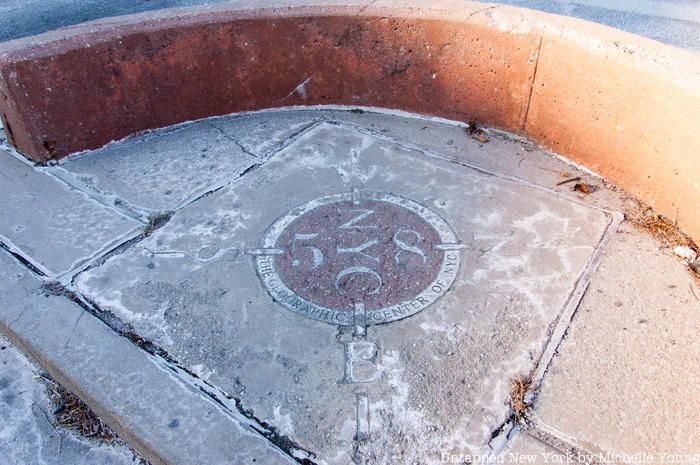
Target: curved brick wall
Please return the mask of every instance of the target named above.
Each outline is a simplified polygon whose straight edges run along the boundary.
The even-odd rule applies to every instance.
[[[526,134],[533,140],[595,170],[669,216],[694,237],[700,238],[700,133],[700,59],[696,55],[592,23],[504,6],[460,1],[423,2],[286,0],[287,7],[267,7],[268,2],[242,1],[106,19],[0,45],[0,109],[10,142],[26,155],[40,162],[96,147],[138,131],[209,116],[247,110],[290,105],[339,104],[395,108],[460,120],[478,120],[484,124]]]

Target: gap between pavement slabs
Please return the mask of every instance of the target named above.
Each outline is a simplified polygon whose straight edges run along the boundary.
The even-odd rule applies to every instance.
[[[263,112],[204,120],[136,137],[45,167],[34,167],[5,155],[0,161],[20,173],[3,184],[15,200],[0,218],[2,281],[1,329],[59,381],[86,401],[108,424],[153,463],[350,463],[440,462],[442,454],[486,453],[544,448],[590,452],[698,451],[692,431],[698,416],[691,406],[699,385],[693,369],[700,350],[693,335],[700,313],[697,282],[670,247],[619,221],[616,211],[633,212],[638,202],[600,178],[515,136],[485,129],[469,134],[464,125],[407,115],[330,108]],[[534,403],[527,425],[517,425],[508,404],[510,378],[533,373]],[[64,209],[129,224],[128,235],[112,227],[96,238],[76,215],[35,208],[49,200],[67,205]],[[323,294],[329,290],[352,297],[368,291],[361,308]],[[284,297],[267,272],[269,265],[295,298]],[[56,249],[57,231],[81,247]],[[591,188],[587,194],[562,181],[579,177]],[[440,276],[453,278],[431,293]],[[32,222],[22,220],[21,211],[33,211]],[[12,236],[23,225],[21,244]],[[373,225],[382,225],[376,244]],[[313,215],[327,209],[325,221]]]

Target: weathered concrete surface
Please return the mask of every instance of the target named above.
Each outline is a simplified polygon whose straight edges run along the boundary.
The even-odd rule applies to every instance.
[[[234,140],[248,153],[260,158],[270,155],[279,149],[281,145],[290,143],[294,136],[298,134],[319,120],[321,113],[313,111],[302,111],[280,112],[275,111],[258,113],[246,114],[242,116],[226,116],[209,120],[214,127],[218,128],[228,137]]]
[[[539,465],[559,463],[570,463],[574,461],[561,452],[547,444],[536,439],[523,432],[519,432],[502,453],[504,462],[513,464],[518,463],[527,463],[535,465]]]
[[[174,210],[208,192],[225,185],[255,163],[255,158],[247,154],[233,141],[224,136],[221,131],[204,122],[191,125],[155,135],[148,134],[80,156],[70,158],[61,166],[65,171],[57,170],[57,174],[73,185],[95,191],[108,198],[149,213]]]
[[[290,463],[289,459],[259,435],[224,411],[221,406],[202,396],[199,390],[187,384],[163,364],[159,363],[125,338],[116,334],[99,320],[74,303],[62,297],[43,296],[40,289],[41,282],[0,250],[0,281],[9,284],[0,288],[0,329],[48,370],[54,379],[79,396],[109,425],[155,464],[215,464],[248,463],[255,459],[260,463]]]
[[[466,121],[471,120],[515,132],[526,132],[532,139],[595,170],[647,202],[694,237],[700,237],[699,184],[691,174],[700,171],[699,160],[686,154],[700,151],[694,121],[700,119],[700,56],[600,25],[509,6],[453,0],[435,4],[412,0],[349,1],[291,0],[285,3],[243,1],[103,20],[0,45],[0,105],[10,144],[41,163],[81,150],[92,149],[138,131],[230,112],[290,105],[345,104],[397,108]]]
[[[700,40],[698,8],[693,0],[648,0],[641,2],[633,0],[617,0],[612,2],[603,0],[505,0],[500,2],[593,21],[645,36],[680,47],[700,50]],[[5,0],[0,5],[0,41],[8,40],[40,33],[58,28],[104,17],[133,13],[163,8],[215,3],[217,0],[122,0],[118,2],[107,2],[100,0]]]
[[[536,403],[535,422],[539,428],[584,450],[594,453],[652,453],[655,463],[670,463],[658,454],[695,454],[691,464],[700,462],[700,437],[697,433],[700,415],[696,405],[700,395],[700,344],[697,333],[700,322],[700,287],[668,249],[660,249],[656,241],[629,227],[623,227],[612,241],[562,344],[548,371]]]
[[[248,410],[317,455],[319,463],[344,463],[364,457],[370,463],[440,462],[439,451],[485,450],[492,433],[507,418],[507,380],[515,374],[532,370],[547,342],[550,328],[556,321],[610,221],[606,214],[546,191],[473,170],[342,126],[324,123],[307,132],[260,167],[225,188],[176,213],[169,223],[144,241],[77,277],[77,290],[130,324],[141,336],[157,344],[204,379],[239,398]],[[357,380],[378,375],[377,383],[340,383],[346,369],[343,351],[353,339],[352,331],[292,313],[274,301],[260,284],[250,251],[259,247],[265,230],[282,215],[305,202],[331,194],[350,191],[354,186],[359,192],[378,191],[405,196],[435,211],[449,223],[466,246],[461,252],[462,266],[453,288],[435,304],[410,318],[369,328],[358,349],[373,362],[357,362]],[[367,395],[371,442],[353,440],[368,414],[357,416],[357,396]]]
[[[695,0],[539,0],[506,0],[499,2],[521,7],[526,7],[560,15],[570,16],[596,22],[644,36],[679,47],[700,51],[700,10]]]
[[[517,433],[513,432],[513,436],[504,448],[498,452],[492,451],[487,454],[457,454],[446,452],[440,454],[440,463],[468,464],[485,463],[494,463],[510,465],[521,464],[543,465],[548,464],[576,463],[576,456],[567,456],[549,445],[521,432]]]
[[[618,41],[613,32],[600,30],[595,40],[588,41],[584,47],[578,34],[544,34],[541,48],[547,52],[540,55],[525,130],[531,138],[557,153],[561,153],[599,173],[664,214],[694,237],[700,237],[700,201],[700,183],[695,173],[700,172],[700,158],[692,155],[700,150],[700,142],[695,135],[695,129],[672,121],[676,117],[700,120],[700,73],[685,66],[695,62],[695,57],[690,56],[678,61],[679,68],[675,68],[662,53],[653,64],[647,60],[652,48],[638,47]],[[570,18],[561,18],[557,23],[563,30],[569,26]]]
[[[440,107],[446,116],[458,119],[475,118],[503,128],[521,127],[540,41],[536,30],[510,35],[501,31],[488,15],[489,5],[456,0],[424,11],[391,3],[369,6],[367,2],[264,2],[237,2],[180,10],[169,10],[90,23],[28,39],[8,42],[0,46],[0,89],[7,98],[0,101],[3,118],[12,129],[11,143],[28,156],[41,161],[60,158],[72,152],[95,148],[138,131],[231,112],[291,105],[336,104],[359,104],[398,108],[431,114]],[[518,26],[507,18],[499,26]]]
[[[87,21],[105,17],[163,8],[201,4],[214,3],[210,0],[121,0],[117,2],[98,0],[53,0],[49,1],[41,0],[5,0],[0,5],[0,42],[20,37],[28,36]]]
[[[312,112],[272,112],[244,117],[224,117],[130,138],[117,144],[111,144],[101,149],[72,157],[61,163],[61,169],[52,170],[53,173],[76,187],[102,196],[106,202],[147,214],[176,210],[204,194],[225,186],[247,169],[259,162],[255,157],[262,157],[317,120],[319,115]]]
[[[142,224],[89,198],[85,193],[73,189],[44,172],[38,170],[0,150],[0,196],[4,205],[0,210],[0,241],[14,251],[20,252],[45,274],[56,276],[68,272],[87,260],[136,235]]]
[[[357,111],[327,110],[321,113],[328,118],[348,124],[368,129],[380,137],[396,141],[403,145],[448,157],[457,162],[466,164],[481,169],[511,177],[556,191],[561,196],[577,201],[585,200],[587,204],[602,208],[623,211],[625,207],[625,198],[613,190],[606,188],[611,186],[598,176],[581,167],[577,167],[553,154],[544,152],[534,144],[522,138],[517,138],[510,134],[497,131],[487,131],[484,135],[488,142],[483,142],[468,133],[466,124],[459,124],[425,118],[419,118],[406,114],[399,114],[389,117],[385,114],[368,111]],[[563,174],[572,177],[580,177],[594,189],[596,195],[586,196],[574,190],[572,183],[557,185],[566,178]]]
[[[53,407],[48,398],[45,385],[37,379],[40,370],[14,347],[10,342],[0,335],[0,419],[0,455],[2,463],[10,464],[75,465],[139,465],[143,462],[128,446],[118,439],[108,443],[94,439],[88,439],[80,436],[72,431],[55,424],[52,414]]]
[[[697,396],[696,341],[692,339],[694,296],[700,294],[668,247],[657,257],[655,241],[625,226],[615,239],[600,274],[588,288],[571,332],[545,376],[541,398],[536,398],[533,428],[506,442],[507,424],[490,447],[483,445],[507,416],[508,377],[532,370],[545,342],[552,353],[579,299],[569,294],[608,220],[593,207],[625,210],[632,201],[611,185],[521,140],[502,134],[469,135],[461,123],[445,124],[405,115],[397,117],[357,111],[318,110],[226,117],[221,131],[255,156],[256,167],[222,189],[178,209],[169,224],[92,262],[94,267],[72,279],[80,267],[63,276],[78,299],[83,291],[106,310],[92,309],[122,334],[129,329],[162,347],[192,374],[145,352],[112,331],[64,297],[38,296],[39,281],[1,250],[0,327],[85,400],[140,451],[167,463],[212,462],[215,456],[238,464],[239,441],[265,441],[257,462],[277,464],[292,456],[320,463],[349,463],[350,459],[392,463],[442,463],[443,453],[528,451],[542,456],[552,449],[590,453],[620,445],[678,451],[697,421],[693,400]],[[462,260],[456,282],[439,301],[408,318],[366,328],[366,336],[358,336],[357,326],[341,328],[290,311],[270,297],[258,278],[253,252],[267,228],[296,206],[330,192],[351,192],[350,187],[359,187],[358,193],[384,189],[418,201],[450,223],[466,248],[458,249]],[[558,182],[578,176],[597,189],[586,195]],[[337,384],[347,377],[347,353],[356,358],[351,376],[357,382],[379,375],[378,383]],[[300,237],[303,254],[294,256],[304,267],[311,263],[313,242]],[[65,165],[45,167],[34,172],[48,177],[65,172]],[[517,220],[548,211],[552,218],[531,224]],[[75,185],[102,201],[107,197],[76,181]],[[306,128],[319,117],[342,122]],[[100,173],[106,158],[97,155],[91,168]],[[145,159],[142,169],[146,177],[154,166]],[[281,143],[246,137],[253,132]],[[366,237],[368,229],[360,229],[348,237]],[[602,418],[607,401],[612,406],[610,418]],[[268,437],[248,436],[250,426]],[[213,408],[204,391],[221,401]],[[576,289],[584,291],[588,278],[584,276]],[[371,226],[363,216],[354,225]],[[15,252],[31,263],[32,256]],[[152,352],[149,342],[138,342]],[[532,436],[548,442],[543,447]]]

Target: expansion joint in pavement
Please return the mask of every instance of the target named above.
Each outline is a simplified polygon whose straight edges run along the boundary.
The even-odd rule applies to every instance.
[[[305,449],[288,436],[280,433],[278,429],[256,416],[254,410],[245,406],[239,397],[230,395],[208,382],[202,379],[171,356],[164,349],[153,343],[140,337],[131,325],[123,321],[112,312],[103,308],[71,286],[66,286],[56,281],[45,282],[41,290],[46,294],[65,298],[78,305],[90,314],[97,318],[119,336],[126,339],[153,358],[162,366],[166,368],[183,382],[194,387],[204,397],[215,403],[230,415],[234,416],[234,421],[240,422],[249,427],[297,462],[304,465],[313,465],[314,453]],[[23,311],[16,317],[16,321],[22,318]],[[85,313],[81,313],[75,326],[81,317]],[[8,326],[12,327],[13,321]]]
[[[6,251],[10,255],[35,274],[40,277],[47,277],[46,273],[33,264],[29,259],[23,256],[20,252],[15,250],[10,246],[1,241],[0,242],[0,249]]]

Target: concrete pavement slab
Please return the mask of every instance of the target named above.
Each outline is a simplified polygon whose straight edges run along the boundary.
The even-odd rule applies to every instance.
[[[0,419],[0,462],[9,464],[76,465],[143,465],[142,460],[123,442],[117,439],[107,442],[96,439],[85,438],[55,423],[52,412],[55,407],[50,403],[44,383],[39,380],[40,370],[7,340],[0,335]]]
[[[441,455],[441,459],[442,463],[464,464],[465,463],[495,463],[507,465],[524,464],[541,465],[563,463],[572,463],[573,457],[568,457],[547,444],[536,439],[523,432],[516,432],[514,431],[506,447],[497,452],[493,451],[487,454],[451,454],[445,451]]]
[[[0,329],[42,365],[61,384],[84,400],[103,420],[154,464],[210,464],[253,463],[278,464],[293,463],[288,456],[274,446],[260,434],[265,428],[252,422],[240,413],[214,401],[212,396],[203,395],[206,388],[189,383],[186,376],[175,367],[149,355],[127,339],[118,335],[97,318],[75,303],[63,297],[46,295],[40,281],[6,254],[0,252],[0,280],[11,285],[0,288]]]
[[[697,369],[700,358],[700,343],[696,334],[700,323],[700,287],[669,249],[664,250],[651,238],[625,225],[611,242],[607,253],[594,277],[564,340],[546,375],[536,403],[535,424],[544,431],[581,449],[598,454],[652,454],[653,463],[668,463],[674,459],[696,464],[700,459],[700,437],[697,433],[700,415],[696,405],[700,395],[700,374]]]
[[[52,167],[52,172],[78,187],[86,188],[106,197],[112,203],[134,207],[139,211],[150,213],[174,210],[204,194],[209,191],[222,187],[255,163],[255,159],[221,131],[207,122],[200,122],[168,130],[147,134],[115,143],[98,150],[70,158],[59,167]]]
[[[508,417],[508,378],[534,369],[562,312],[585,281],[584,273],[611,221],[610,215],[550,191],[510,179],[473,170],[442,157],[398,144],[351,127],[325,122],[306,132],[256,170],[250,171],[227,187],[177,212],[166,226],[118,256],[76,277],[76,288],[104,310],[113,313],[204,380],[235,397],[253,415],[313,454],[318,463],[409,463],[415,461],[439,464],[441,451],[458,452],[488,449],[488,441]]]
[[[375,109],[367,108],[357,108],[353,111],[327,110],[322,113],[325,117],[365,129],[382,138],[386,138],[417,149],[449,157],[457,162],[515,178],[554,190],[560,195],[606,209],[624,210],[624,197],[614,190],[606,189],[608,185],[597,175],[581,166],[577,166],[552,153],[546,151],[525,139],[501,131],[478,128],[478,122],[470,122],[477,127],[476,131],[483,131],[483,135],[478,137],[468,132],[468,122],[443,121],[437,118],[419,118],[409,113],[397,112],[390,118]],[[586,196],[573,189],[574,183],[559,183],[578,176],[596,190],[594,196]]]
[[[3,200],[3,207],[0,211],[0,240],[9,249],[20,254],[46,275],[60,276],[133,236],[142,228],[142,224],[90,198],[86,194],[71,187],[5,152],[0,150],[0,196]]]
[[[700,34],[698,30],[698,5],[692,0],[647,0],[643,1],[623,0],[607,1],[601,0],[504,0],[503,3],[540,10],[557,14],[577,17],[605,24],[681,47],[700,50]],[[164,8],[216,3],[216,0],[124,0],[117,2],[94,0],[7,0],[0,4],[0,41],[36,34],[61,27],[99,18]]]
[[[527,463],[535,465],[539,465],[561,463],[567,463],[574,460],[551,446],[523,432],[519,432],[508,445],[501,455],[503,462],[508,464]]]
[[[489,130],[483,143],[459,125],[413,117],[316,109],[218,118],[197,126],[203,133],[224,119],[227,141],[256,152],[255,166],[227,186],[180,209],[165,226],[94,261],[59,298],[63,287],[46,286],[1,249],[0,329],[88,402],[135,447],[157,463],[242,462],[240,448],[262,463],[380,463],[444,463],[445,455],[484,454],[522,463],[565,463],[566,454],[652,453],[656,463],[688,460],[700,447],[695,440],[698,350],[693,331],[700,289],[672,251],[627,224],[614,233],[606,208],[625,208],[625,196],[591,174],[527,143]],[[508,418],[508,380],[516,374],[542,373],[556,351],[534,403],[531,428],[514,436]],[[559,183],[562,171],[600,187],[587,196]],[[37,170],[14,158],[33,173],[54,181],[56,165]],[[264,136],[240,143],[259,127],[281,142],[268,145]],[[178,140],[185,147],[199,136],[194,129]],[[575,309],[573,323],[563,343],[561,338]],[[608,228],[609,251],[599,241]],[[96,157],[94,171],[110,161]],[[171,128],[150,136],[169,138]],[[603,251],[601,269],[590,274]],[[88,313],[66,297],[81,300]]]
[[[320,112],[313,110],[307,111],[266,111],[247,114],[214,118],[209,120],[212,125],[218,128],[228,137],[235,141],[247,152],[257,157],[263,157],[270,154],[279,149],[282,144],[289,143],[294,136],[302,132],[320,119]]]

